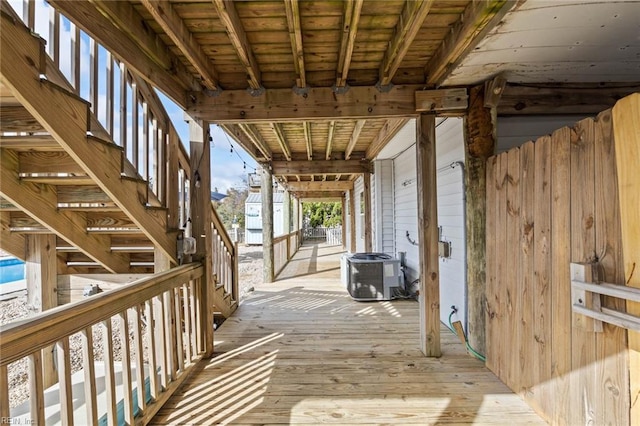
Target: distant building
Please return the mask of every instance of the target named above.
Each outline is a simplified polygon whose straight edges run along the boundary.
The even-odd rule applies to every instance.
[[[245,243],[249,245],[262,245],[262,197],[261,193],[250,192],[245,202]],[[284,207],[283,203],[285,198],[283,192],[273,192],[273,213],[274,237],[281,236],[284,232]]]

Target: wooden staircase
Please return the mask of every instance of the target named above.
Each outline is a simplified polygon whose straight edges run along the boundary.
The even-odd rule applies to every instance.
[[[15,15],[6,3],[2,1],[0,86],[0,248],[21,259],[25,259],[26,237],[35,234],[56,234],[57,274],[118,273],[153,273],[158,255],[177,265],[178,209],[180,191],[175,174],[181,167],[188,168],[189,158],[178,148],[166,152],[165,160],[171,164],[164,183],[162,200],[153,192],[150,183],[141,177],[122,146],[117,145],[92,111],[92,105],[81,97],[46,53],[43,40],[28,29]],[[227,317],[237,308],[237,270],[236,251],[214,210],[213,262],[209,282],[215,286],[213,305],[220,315]],[[155,97],[152,88],[145,86],[144,99]],[[166,115],[159,101],[153,99],[154,105]]]

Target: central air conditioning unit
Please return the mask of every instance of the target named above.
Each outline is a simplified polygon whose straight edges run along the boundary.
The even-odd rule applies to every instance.
[[[351,297],[355,300],[360,301],[390,300],[394,298],[397,293],[403,291],[403,273],[401,267],[401,261],[383,253],[354,253],[356,254],[343,256],[342,261],[342,281]]]

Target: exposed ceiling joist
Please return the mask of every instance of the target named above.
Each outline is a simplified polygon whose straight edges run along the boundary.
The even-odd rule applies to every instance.
[[[272,152],[271,150],[256,127],[249,123],[242,123],[238,125],[240,128],[254,145],[262,154],[266,159],[272,159]]]
[[[144,25],[144,20],[138,12],[127,2],[99,1],[94,3],[86,2],[72,2],[61,0],[52,0],[48,2],[74,22],[87,33],[97,40],[130,68],[136,72],[144,79],[163,92],[181,107],[186,108],[185,90],[200,90],[199,84],[182,64],[178,58],[171,54],[170,49]],[[84,25],[91,21],[91,26]]]
[[[293,192],[308,191],[345,191],[353,189],[353,181],[322,181],[316,182],[306,181],[304,182],[288,182],[287,184],[288,190]]]
[[[380,152],[399,130],[407,123],[408,119],[391,119],[387,120],[367,149],[365,156],[369,161],[375,159]]]
[[[363,0],[344,1],[344,10],[341,41],[339,53],[336,82],[336,87],[342,87],[346,86],[352,56],[359,23]]]
[[[186,112],[192,117],[215,123],[242,122],[295,121],[313,121],[355,119],[369,119],[379,117],[412,117],[416,115],[415,106],[415,91],[424,89],[422,85],[396,85],[388,92],[382,93],[374,86],[363,86],[351,87],[346,93],[336,94],[332,88],[309,88],[306,96],[297,95],[290,89],[267,89],[263,95],[256,97],[244,90],[225,90],[217,96],[211,96],[201,93],[191,93],[193,102]]]
[[[239,145],[257,161],[267,161],[267,158],[260,152],[255,144],[247,135],[243,129],[242,130],[239,124],[221,124],[220,127]]]
[[[291,149],[285,137],[283,127],[282,129],[282,124],[278,123],[270,123],[271,128],[276,136],[278,143],[285,157],[290,162],[292,158],[291,155]]]
[[[352,174],[367,173],[371,172],[371,163],[367,161],[353,160],[337,160],[323,161],[273,161],[270,163],[272,168],[272,173],[279,176],[294,175],[315,175],[345,173]]]
[[[506,0],[489,0],[485,1],[473,1],[468,5],[458,21],[440,45],[425,67],[426,83],[437,87],[441,85],[444,81],[460,62],[482,39],[504,16],[516,3],[516,1]]]
[[[345,151],[345,160],[349,160],[352,154],[358,140],[361,132],[363,128],[366,123],[366,120],[357,120],[352,134],[348,144]]]
[[[307,153],[307,158],[310,162],[313,158],[313,149],[312,140],[311,127],[311,123],[305,121],[303,124],[306,149]]]
[[[206,56],[180,17],[176,13],[168,0],[142,0],[142,3],[162,28],[170,39],[171,39],[194,67],[200,75],[204,86],[209,89],[214,90],[218,88],[218,78],[212,63]]]
[[[434,0],[411,0],[406,2],[395,28],[394,35],[385,54],[379,70],[379,81],[382,86],[390,84],[404,57],[421,27],[432,6]]]
[[[333,119],[329,124],[328,136],[327,140],[326,153],[325,159],[328,160],[331,158],[332,146],[333,142],[333,138],[335,130],[336,123]]]
[[[234,4],[233,0],[212,0],[215,5],[220,19],[226,29],[227,33],[234,48],[247,73],[248,81],[251,88],[256,89],[261,89],[261,73],[245,31]]]
[[[298,0],[285,0],[284,2],[292,50],[294,58],[294,63],[297,75],[296,83],[299,88],[302,88],[306,87],[306,77],[302,33]]]

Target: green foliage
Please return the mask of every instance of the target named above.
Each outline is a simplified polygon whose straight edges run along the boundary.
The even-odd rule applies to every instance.
[[[226,197],[220,201],[213,202],[217,212],[227,229],[231,229],[234,219],[234,217],[242,230],[245,225],[245,204],[248,194],[248,189],[230,188],[227,192],[227,197]]]
[[[340,202],[313,202],[311,203],[303,203],[303,214],[309,221],[310,226],[314,228],[319,226],[328,227],[335,227],[341,225],[342,221],[342,207]]]

